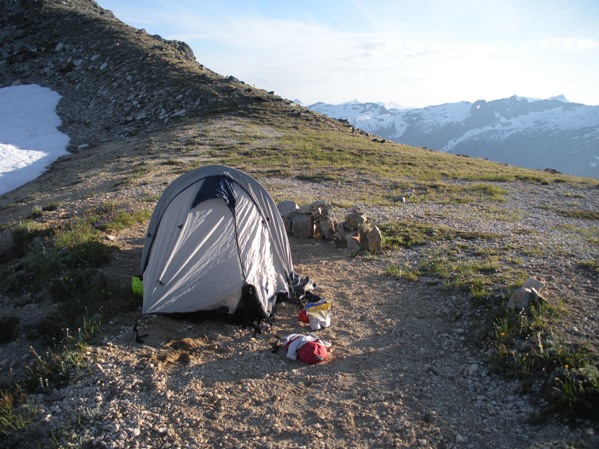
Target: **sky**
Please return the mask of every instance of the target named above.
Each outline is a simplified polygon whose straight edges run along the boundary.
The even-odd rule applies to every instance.
[[[111,10],[120,21],[167,39],[181,40],[190,45],[199,63],[224,76],[233,76],[247,83],[308,105],[318,102],[337,104],[349,101],[394,103],[406,107],[422,107],[462,101],[493,100],[513,96],[543,98],[564,95],[569,101],[599,106],[599,2],[592,0],[304,0],[96,0],[101,7]]]
[[[0,195],[6,193],[39,177],[49,165],[61,156],[69,154],[66,149],[69,142],[69,137],[58,130],[62,122],[56,113],[56,106],[61,98],[59,94],[47,88],[36,85],[24,85],[4,88],[0,89]]]

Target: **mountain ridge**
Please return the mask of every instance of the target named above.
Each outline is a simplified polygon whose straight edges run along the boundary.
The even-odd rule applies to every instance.
[[[0,86],[12,86],[22,84],[38,84],[51,88],[62,96],[57,111],[62,120],[62,127],[71,137],[71,151],[82,145],[88,146],[117,137],[124,137],[156,130],[175,120],[202,117],[223,113],[249,115],[262,111],[274,111],[300,118],[322,121],[324,117],[319,117],[311,112],[273,94],[246,84],[232,76],[225,77],[214,72],[197,61],[190,47],[183,42],[164,39],[158,35],[150,35],[145,30],[134,28],[116,19],[111,11],[101,8],[92,0],[27,2],[12,0],[0,3]]]
[[[573,175],[599,178],[599,106],[591,106],[570,102],[561,95],[543,100],[514,96],[498,100],[450,103],[422,108],[389,109],[380,103],[362,103],[350,102],[337,105],[314,103],[309,108],[334,118],[346,120],[358,128],[396,142],[429,148],[439,151],[484,158],[494,161],[536,169],[551,168]]]

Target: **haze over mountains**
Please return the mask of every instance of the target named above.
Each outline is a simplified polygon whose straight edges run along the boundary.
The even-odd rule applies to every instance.
[[[346,120],[356,127],[393,141],[456,154],[461,154],[536,169],[551,168],[567,174],[599,178],[599,106],[590,106],[569,102],[562,96],[541,100],[514,96],[492,101],[460,102],[415,109],[403,109],[395,106],[376,103],[360,103],[356,101],[335,105],[323,103],[312,104],[309,108],[334,118]]]

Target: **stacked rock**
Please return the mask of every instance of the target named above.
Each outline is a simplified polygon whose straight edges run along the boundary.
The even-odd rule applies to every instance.
[[[345,221],[341,222],[336,226],[335,233],[335,240],[344,244],[352,251],[367,250],[373,253],[380,253],[382,250],[382,235],[379,228],[369,220],[363,211],[357,206],[352,206],[351,210],[345,217]]]
[[[287,200],[277,204],[284,222],[287,233],[301,239],[307,238],[333,240],[347,247],[352,251],[367,250],[373,253],[380,253],[382,249],[382,236],[378,227],[370,221],[359,207],[353,206],[350,212],[345,217],[345,221],[337,222],[331,212],[331,206],[324,201],[320,200],[307,205],[299,206],[295,202]]]

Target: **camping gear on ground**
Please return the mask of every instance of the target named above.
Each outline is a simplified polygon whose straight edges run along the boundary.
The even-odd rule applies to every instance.
[[[300,297],[300,301],[305,302],[304,306],[298,311],[298,320],[306,324],[310,324],[311,330],[318,330],[331,326],[332,303],[321,298],[321,297],[310,292],[307,292]]]
[[[308,324],[309,324],[309,319],[307,315],[306,310],[305,308],[301,308],[298,314],[298,320],[303,323]]]
[[[250,321],[271,315],[278,294],[284,293],[291,297],[293,283],[290,278],[293,268],[288,239],[282,219],[274,202],[262,185],[247,174],[226,166],[215,165],[203,167],[182,175],[169,185],[158,202],[150,221],[141,259],[141,277],[143,281],[143,298],[142,315],[181,313],[221,310],[230,315],[245,308],[245,314],[251,314]]]
[[[298,359],[308,364],[316,364],[327,360],[328,356],[327,348],[331,348],[331,343],[320,339],[312,334],[290,334],[280,339],[280,344],[285,348],[287,357],[293,360]]]
[[[310,326],[312,330],[317,330],[325,328],[331,326],[331,315],[332,303],[325,300],[323,300],[316,302],[308,302],[305,307],[306,313]]]
[[[132,276],[132,292],[137,296],[141,298],[143,298],[143,282],[140,276]]]
[[[298,296],[302,296],[303,295],[311,290],[316,289],[317,285],[308,275],[303,277],[297,273],[293,272],[290,273],[291,283],[293,288],[293,292]]]

